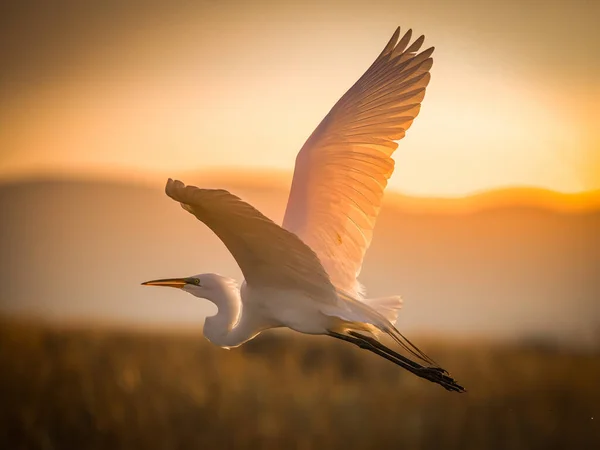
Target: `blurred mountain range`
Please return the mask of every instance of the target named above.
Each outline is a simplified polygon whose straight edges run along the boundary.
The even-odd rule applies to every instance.
[[[586,344],[600,342],[600,239],[600,194],[565,195],[532,189],[510,189],[454,200],[412,198],[388,192],[360,278],[370,296],[401,294],[405,301],[398,327],[412,332],[505,339],[551,339]],[[32,181],[12,181],[0,185],[0,242],[1,246],[0,315],[43,318],[52,321],[118,322],[125,325],[200,327],[206,314],[214,312],[214,306],[176,290],[141,287],[140,282],[150,279],[210,272],[241,278],[241,272],[224,246],[212,232],[163,194],[162,188],[123,182],[51,179]],[[287,200],[288,185],[268,177],[216,177],[209,179],[189,175],[184,182],[206,187],[224,187],[248,201],[279,223]]]

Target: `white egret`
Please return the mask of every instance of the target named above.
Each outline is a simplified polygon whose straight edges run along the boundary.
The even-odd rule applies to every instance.
[[[215,274],[147,281],[143,285],[176,287],[215,304],[219,312],[205,319],[204,336],[213,343],[224,348],[237,347],[267,329],[286,327],[302,333],[326,335],[352,343],[388,359],[415,374],[438,384],[451,391],[465,391],[443,369],[405,338],[394,326],[402,302],[399,296],[367,299],[357,280],[365,253],[369,246],[385,188],[394,168],[392,154],[419,111],[430,76],[433,47],[418,53],[424,41],[423,35],[410,44],[411,29],[401,39],[399,28],[371,66],[334,106],[308,139],[297,156],[291,190],[282,226],[276,224],[246,202],[224,190],[202,189],[169,179],[166,185],[166,194],[210,228],[222,241],[237,261],[245,278],[240,289],[234,280]],[[384,333],[411,354],[412,359],[391,349],[379,340]]]

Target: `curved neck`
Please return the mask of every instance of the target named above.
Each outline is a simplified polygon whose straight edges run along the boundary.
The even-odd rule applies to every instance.
[[[240,292],[233,280],[223,278],[223,282],[221,288],[213,291],[208,299],[217,306],[218,310],[216,315],[207,317],[204,324],[204,336],[214,344],[226,348],[235,347],[240,345],[253,337],[248,332],[245,326],[240,326],[242,321],[237,319],[241,318],[242,306]]]

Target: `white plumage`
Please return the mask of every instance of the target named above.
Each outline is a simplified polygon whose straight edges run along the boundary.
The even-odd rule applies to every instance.
[[[283,326],[307,334],[323,334],[348,341],[388,359],[415,374],[455,391],[464,391],[448,374],[404,337],[394,326],[402,302],[399,296],[372,299],[364,298],[364,290],[357,280],[365,253],[369,247],[385,188],[394,168],[392,154],[419,111],[430,76],[433,48],[417,53],[424,41],[423,35],[410,44],[411,30],[399,40],[399,27],[380,55],[365,73],[334,106],[308,139],[297,156],[291,190],[282,226],[276,224],[253,207],[225,190],[202,189],[169,179],[166,186],[166,194],[205,224],[220,238],[237,261],[245,278],[240,290],[230,279],[213,274],[150,281],[142,284],[177,287],[216,304],[218,313],[206,319],[203,333],[214,344],[227,348],[238,346],[267,329]],[[385,333],[412,355],[414,360],[391,349],[378,340],[379,333]]]

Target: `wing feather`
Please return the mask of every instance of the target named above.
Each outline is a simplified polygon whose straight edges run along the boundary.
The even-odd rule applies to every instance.
[[[246,280],[249,285],[269,287],[301,291],[322,302],[336,304],[335,290],[316,254],[294,234],[276,224],[253,207],[228,191],[220,189],[201,189],[194,186],[185,186],[182,182],[169,179],[165,187],[166,194],[174,200],[180,203],[182,207],[208,226],[222,241],[236,260]]]
[[[357,280],[364,256],[371,242],[373,231],[387,183],[394,170],[394,162],[391,157],[398,145],[396,141],[402,139],[419,112],[431,75],[433,46],[417,54],[424,43],[424,35],[411,42],[412,30],[408,30],[401,39],[399,27],[379,56],[353,86],[345,93],[310,136],[297,156],[292,186],[282,226],[297,235],[315,251],[335,287],[352,295],[359,296],[361,289]]]

